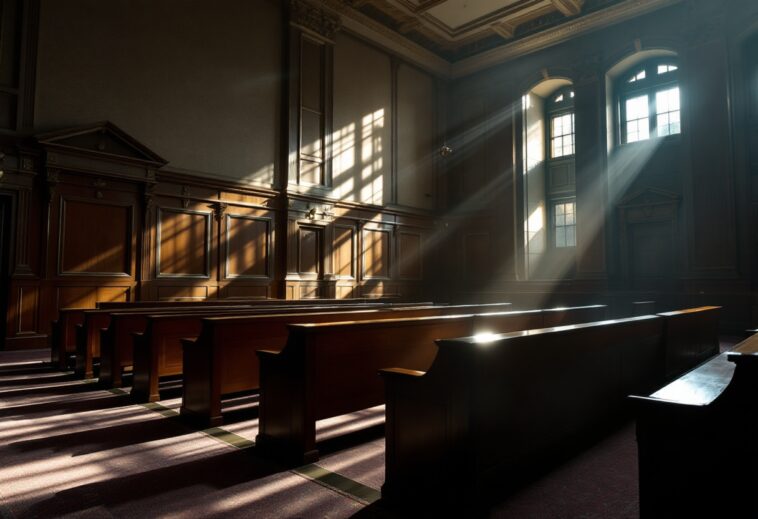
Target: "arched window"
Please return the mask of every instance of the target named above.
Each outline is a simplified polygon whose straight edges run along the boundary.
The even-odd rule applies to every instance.
[[[620,140],[622,144],[637,142],[654,137],[663,137],[681,133],[679,73],[677,62],[670,58],[659,58],[636,65],[625,74],[621,76],[617,86],[619,104],[620,130]]]
[[[551,247],[558,248],[576,247],[575,159],[575,128],[574,95],[573,87],[567,86],[551,94],[546,101],[546,108],[548,135],[547,149],[549,150],[548,160],[546,193],[548,201],[550,226],[549,227]]]

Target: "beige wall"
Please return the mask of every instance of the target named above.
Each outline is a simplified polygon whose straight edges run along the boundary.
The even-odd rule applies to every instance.
[[[433,209],[435,205],[434,165],[437,138],[435,108],[436,101],[434,80],[429,76],[408,65],[401,65],[398,69],[398,110],[398,163],[397,202],[402,205],[421,208]]]
[[[389,201],[391,194],[392,140],[392,83],[391,64],[389,56],[356,39],[341,33],[337,37],[334,53],[333,164],[332,174],[335,198],[380,205]]]
[[[103,120],[112,121],[169,161],[169,166],[205,175],[268,183],[273,182],[273,170],[279,147],[279,129],[282,32],[279,1],[271,0],[65,0],[41,0],[41,10],[35,130],[46,131]]]

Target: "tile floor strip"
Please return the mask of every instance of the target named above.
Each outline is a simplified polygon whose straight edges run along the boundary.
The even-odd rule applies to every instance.
[[[202,432],[205,434],[239,449],[243,449],[251,447],[255,445],[255,442],[233,433],[217,427],[202,430]]]
[[[236,434],[217,427],[197,431],[233,447],[240,449],[248,448],[254,446],[255,442]],[[176,411],[158,403],[151,402],[138,404],[147,409],[160,414],[165,417],[175,417],[181,415]],[[118,388],[113,388],[108,391],[114,394],[120,395],[127,394],[127,392]]]
[[[291,470],[295,473],[353,499],[363,504],[370,504],[380,499],[380,492],[377,490],[350,479],[342,475],[327,470],[315,464],[311,464]]]

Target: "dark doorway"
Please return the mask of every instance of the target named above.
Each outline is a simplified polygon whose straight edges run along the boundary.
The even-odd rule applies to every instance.
[[[12,198],[9,196],[0,195],[0,351],[5,350],[8,303],[10,292],[10,241],[13,227],[12,222]]]

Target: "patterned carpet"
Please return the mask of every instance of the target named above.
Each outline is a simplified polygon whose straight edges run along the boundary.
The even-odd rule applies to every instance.
[[[285,517],[402,517],[419,515],[386,508],[379,497],[384,475],[383,406],[319,422],[316,427],[322,459],[316,464],[289,469],[257,455],[254,444],[258,424],[256,395],[242,397],[225,404],[225,426],[203,430],[192,429],[179,418],[180,392],[177,381],[164,384],[161,394],[166,398],[155,404],[134,405],[125,390],[101,390],[93,383],[74,379],[72,373],[52,370],[45,362],[50,357],[47,350],[0,353],[0,518],[54,517],[104,518],[117,517]],[[633,423],[627,422],[576,456],[542,472],[520,488],[496,497],[481,509],[455,515],[521,518],[621,518],[638,517],[636,448]],[[730,349],[736,341],[724,340],[722,349]]]

